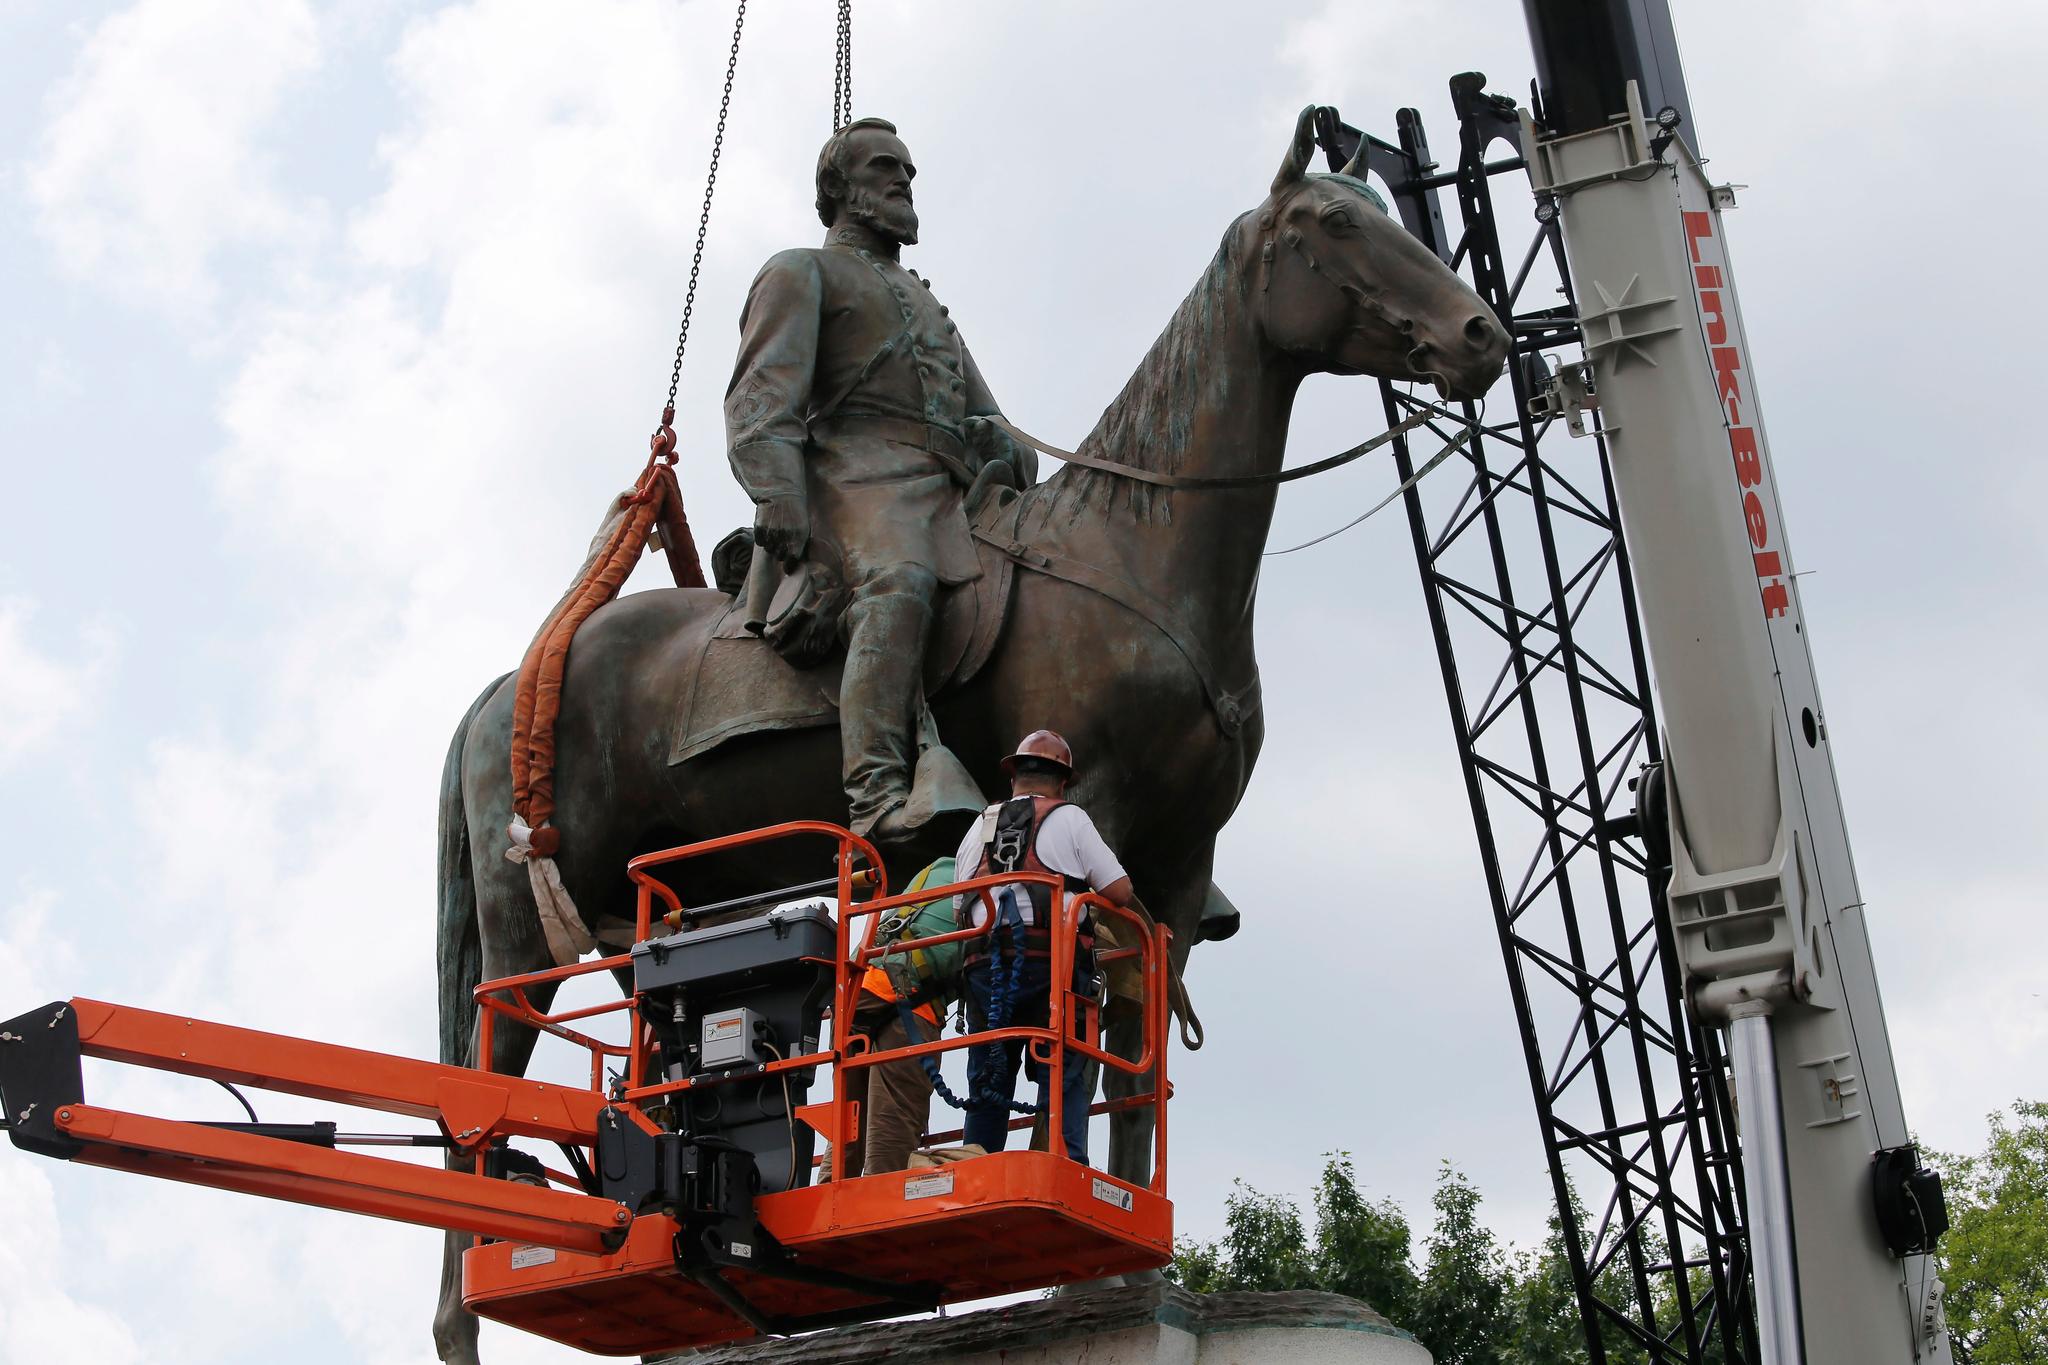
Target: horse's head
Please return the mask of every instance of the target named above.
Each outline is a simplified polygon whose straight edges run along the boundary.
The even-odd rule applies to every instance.
[[[1270,343],[1318,371],[1432,381],[1445,397],[1478,398],[1501,373],[1510,340],[1481,297],[1376,203],[1363,181],[1363,152],[1337,174],[1308,173],[1313,146],[1313,106],[1303,111],[1268,198],[1250,219],[1256,238],[1255,276],[1263,332]]]

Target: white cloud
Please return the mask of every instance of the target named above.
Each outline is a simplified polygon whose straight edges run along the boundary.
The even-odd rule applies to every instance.
[[[0,1238],[0,1358],[12,1361],[90,1360],[99,1365],[121,1365],[146,1359],[134,1332],[113,1310],[79,1299],[71,1292],[69,1266],[72,1250],[66,1243],[66,1221],[59,1217],[55,1192],[43,1168],[11,1152],[0,1163],[0,1209],[6,1210],[7,1234]]]
[[[316,18],[304,0],[144,0],[107,18],[87,38],[69,77],[52,96],[53,115],[28,174],[28,192],[39,212],[42,230],[67,268],[121,294],[137,295],[179,308],[199,308],[214,296],[211,268],[222,251],[263,246],[307,224],[307,211],[272,185],[264,130],[294,82],[313,70],[319,59]]]
[[[103,687],[115,656],[114,638],[104,626],[89,624],[75,630],[74,660],[60,659],[30,638],[29,626],[36,614],[34,604],[23,597],[0,598],[0,771],[41,746],[90,708]]]
[[[0,1012],[10,1016],[52,997],[51,981],[61,980],[76,959],[69,938],[51,924],[51,911],[58,902],[55,893],[46,888],[32,887],[19,889],[0,915]]]

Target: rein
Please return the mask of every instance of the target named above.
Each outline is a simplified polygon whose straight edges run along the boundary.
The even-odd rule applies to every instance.
[[[1187,490],[1220,490],[1283,484],[1341,467],[1423,424],[1433,414],[1421,411],[1361,444],[1309,465],[1270,473],[1233,476],[1191,476],[1171,474],[1085,456],[1057,447],[1030,435],[999,415],[984,419],[1018,441],[1063,462],[1117,475],[1154,486]]]

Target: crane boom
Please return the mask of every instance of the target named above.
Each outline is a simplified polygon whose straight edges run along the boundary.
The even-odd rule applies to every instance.
[[[1524,0],[1538,63],[1541,107],[1524,128],[1540,213],[1560,220],[1589,363],[1559,377],[1552,403],[1600,410],[1664,721],[1665,763],[1649,782],[1643,822],[1668,829],[1671,868],[1667,900],[1689,1009],[1727,1032],[1739,1112],[1762,1359],[1775,1365],[1891,1365],[1951,1359],[1937,1281],[1926,1254],[1945,1225],[1938,1177],[1920,1168],[1910,1145],[1810,649],[1723,226],[1734,191],[1705,177],[1666,0]]]

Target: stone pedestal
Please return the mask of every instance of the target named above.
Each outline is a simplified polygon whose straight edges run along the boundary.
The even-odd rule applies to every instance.
[[[950,1317],[850,1326],[799,1337],[708,1349],[673,1358],[675,1365],[1019,1365],[1280,1365],[1429,1365],[1432,1356],[1412,1337],[1357,1300],[1320,1292],[1193,1294],[1169,1284],[1152,1283],[1042,1299]]]

